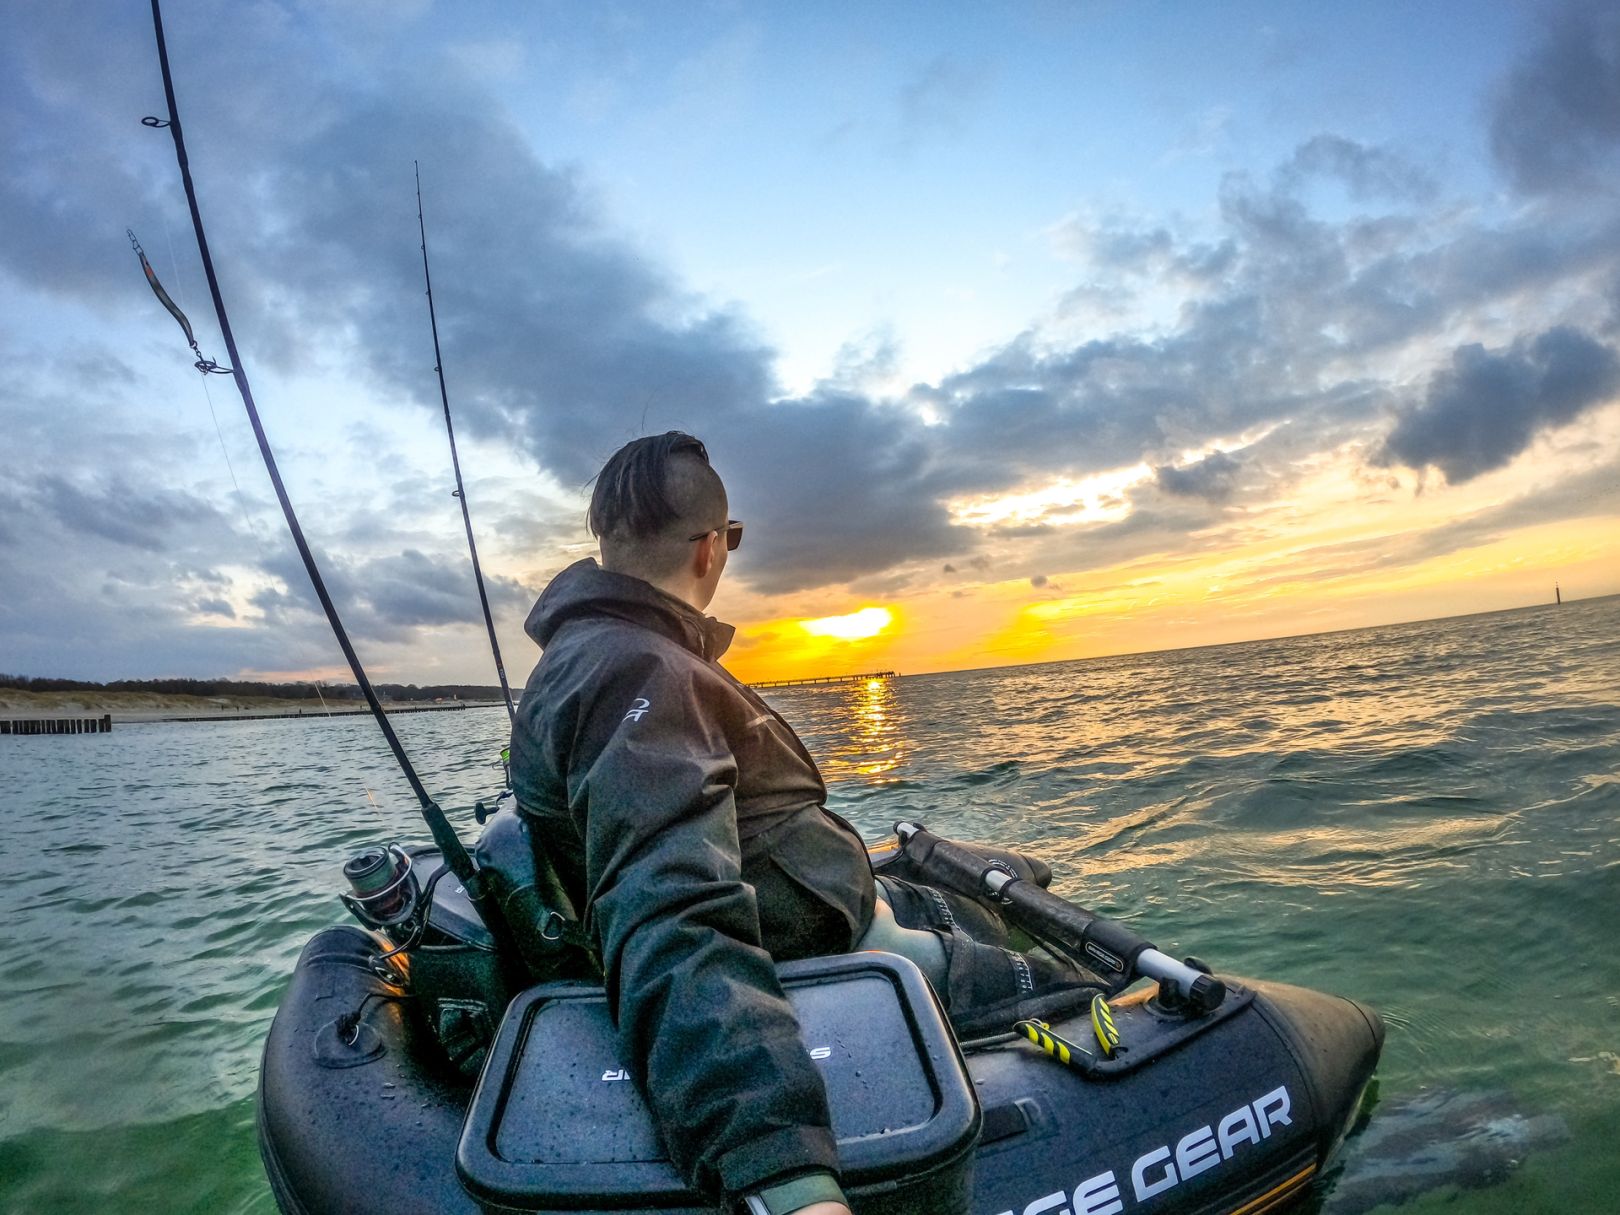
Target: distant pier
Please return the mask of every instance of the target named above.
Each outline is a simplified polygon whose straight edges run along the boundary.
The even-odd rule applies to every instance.
[[[110,732],[112,724],[111,715],[107,714],[97,718],[68,717],[23,719],[0,719],[0,735],[53,735]]]
[[[782,680],[756,681],[749,685],[757,689],[803,686],[824,685],[892,679],[897,677],[897,673],[891,670],[858,674],[814,677]]]

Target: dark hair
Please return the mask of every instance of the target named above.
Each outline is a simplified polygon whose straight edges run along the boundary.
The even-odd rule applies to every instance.
[[[664,539],[674,526],[723,527],[726,501],[722,483],[709,465],[708,452],[701,441],[685,432],[673,431],[632,440],[613,454],[598,475],[589,508],[588,522],[592,535],[626,545],[641,545]]]

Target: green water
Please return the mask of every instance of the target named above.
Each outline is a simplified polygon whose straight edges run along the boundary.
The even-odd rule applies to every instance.
[[[1259,975],[1357,996],[1381,1009],[1390,1028],[1379,1085],[1386,1103],[1427,1087],[1508,1093],[1528,1113],[1560,1116],[1569,1139],[1528,1155],[1489,1189],[1432,1191],[1401,1209],[1548,1213],[1620,1210],[1620,597],[1569,605],[1268,643],[772,693],[823,761],[835,805],[875,840],[902,816],[952,835],[1021,844],[1051,860],[1062,892],[1133,923],[1169,953],[1195,953],[1228,973]],[[0,985],[0,1212],[273,1212],[256,1153],[251,1113],[259,1047],[299,948],[315,930],[338,919],[338,865],[353,849],[381,839],[423,839],[410,796],[368,720],[306,720],[118,727],[109,735],[0,739],[4,985]],[[452,806],[494,790],[505,713],[477,710],[401,717],[397,726],[430,789]]]

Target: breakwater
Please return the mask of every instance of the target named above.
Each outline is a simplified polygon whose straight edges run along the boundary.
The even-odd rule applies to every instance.
[[[0,735],[53,735],[110,732],[112,723],[110,714],[105,714],[100,717],[63,717],[20,719],[0,719]]]

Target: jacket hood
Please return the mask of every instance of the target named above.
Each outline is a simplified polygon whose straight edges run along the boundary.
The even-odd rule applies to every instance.
[[[702,614],[684,602],[641,579],[603,569],[594,558],[584,558],[556,575],[540,596],[525,622],[525,632],[544,649],[564,623],[578,617],[605,617],[623,620],[656,631],[704,658],[716,660],[728,649],[735,632],[734,627]]]

